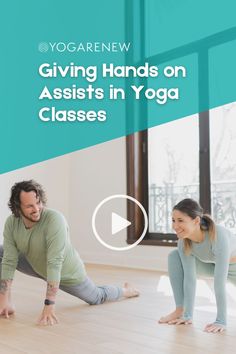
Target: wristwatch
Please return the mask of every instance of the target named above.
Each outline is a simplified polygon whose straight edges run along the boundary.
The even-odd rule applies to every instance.
[[[56,302],[48,299],[45,299],[44,304],[45,305],[54,305],[55,303]]]

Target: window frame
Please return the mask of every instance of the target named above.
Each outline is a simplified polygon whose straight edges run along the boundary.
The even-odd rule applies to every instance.
[[[126,60],[127,65],[131,63],[136,65],[140,65],[144,62],[154,65],[159,64],[185,56],[193,54],[197,54],[198,58],[198,79],[199,107],[209,107],[209,50],[214,47],[236,39],[236,27],[224,31],[210,36],[192,43],[187,44],[175,49],[150,57],[145,57],[145,0],[129,1],[126,10],[127,15],[132,12],[133,16],[127,16],[126,27],[126,38],[131,42],[136,44],[133,52],[128,53]],[[127,136],[126,141],[127,183],[127,194],[137,199],[144,207],[149,216],[148,197],[148,130],[143,130]],[[211,213],[211,187],[210,164],[210,149],[209,110],[198,114],[199,118],[199,202],[207,213]],[[138,239],[144,228],[144,221],[142,215],[133,204],[127,203],[127,218],[132,221],[132,225],[127,229],[127,243],[132,244]],[[144,239],[139,243],[142,245],[150,245],[173,246],[177,245],[177,238],[175,234],[151,233],[148,229]],[[137,111],[141,121],[142,117],[147,116],[147,106],[138,107],[128,99],[126,103],[127,132],[132,131],[132,123],[130,119]],[[127,79],[127,86],[131,82]]]

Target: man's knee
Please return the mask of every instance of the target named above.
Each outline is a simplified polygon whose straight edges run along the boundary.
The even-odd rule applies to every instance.
[[[107,293],[106,286],[97,286],[96,289],[92,295],[89,300],[89,304],[92,305],[98,305],[104,303],[107,299]]]
[[[104,303],[102,302],[101,302],[99,298],[95,300],[91,300],[87,301],[89,305],[98,305]]]
[[[3,257],[3,247],[4,246],[0,245],[0,263]]]

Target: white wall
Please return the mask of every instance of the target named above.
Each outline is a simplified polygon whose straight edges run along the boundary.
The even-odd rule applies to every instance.
[[[68,216],[68,207],[69,195],[68,191],[69,187],[69,178],[70,160],[68,155],[53,159],[11,172],[0,175],[0,238],[2,243],[2,235],[5,219],[11,213],[7,205],[10,194],[10,189],[14,183],[24,180],[34,179],[41,184],[42,184],[47,193],[48,206],[62,211],[67,218]]]
[[[109,142],[94,146],[94,147],[77,152],[70,155],[71,163],[69,218],[73,240],[79,251],[81,256],[86,262],[117,265],[142,268],[167,270],[167,256],[172,248],[168,247],[148,246],[140,245],[128,251],[119,252],[106,249],[106,248],[98,243],[93,234],[91,224],[91,220],[93,212],[98,203],[106,197],[115,194],[126,194],[126,163],[125,138],[121,138]]]
[[[0,223],[0,230],[1,236],[5,219],[10,212],[7,207],[10,188],[17,181],[33,178],[43,185],[47,193],[48,199],[48,206],[59,210],[64,213],[69,223],[71,232],[71,239],[85,262],[151,269],[162,270],[167,270],[167,256],[171,248],[167,247],[147,246],[138,246],[131,250],[122,252],[118,252],[107,249],[98,243],[93,233],[91,225],[91,220],[93,212],[98,203],[106,197],[115,194],[126,194],[126,171],[125,148],[125,138],[121,138],[57,158],[53,159],[11,172],[6,174],[0,175],[0,208],[1,212]]]

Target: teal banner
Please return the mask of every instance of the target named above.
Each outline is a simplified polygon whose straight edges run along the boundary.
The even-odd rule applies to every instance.
[[[218,0],[199,1],[187,0],[136,0],[119,1],[103,0],[70,0],[66,2],[59,0],[10,0],[1,4],[1,17],[0,28],[2,33],[0,64],[0,125],[1,137],[0,174],[120,137],[183,117],[231,102],[236,101],[236,0],[227,0],[223,2]]]

